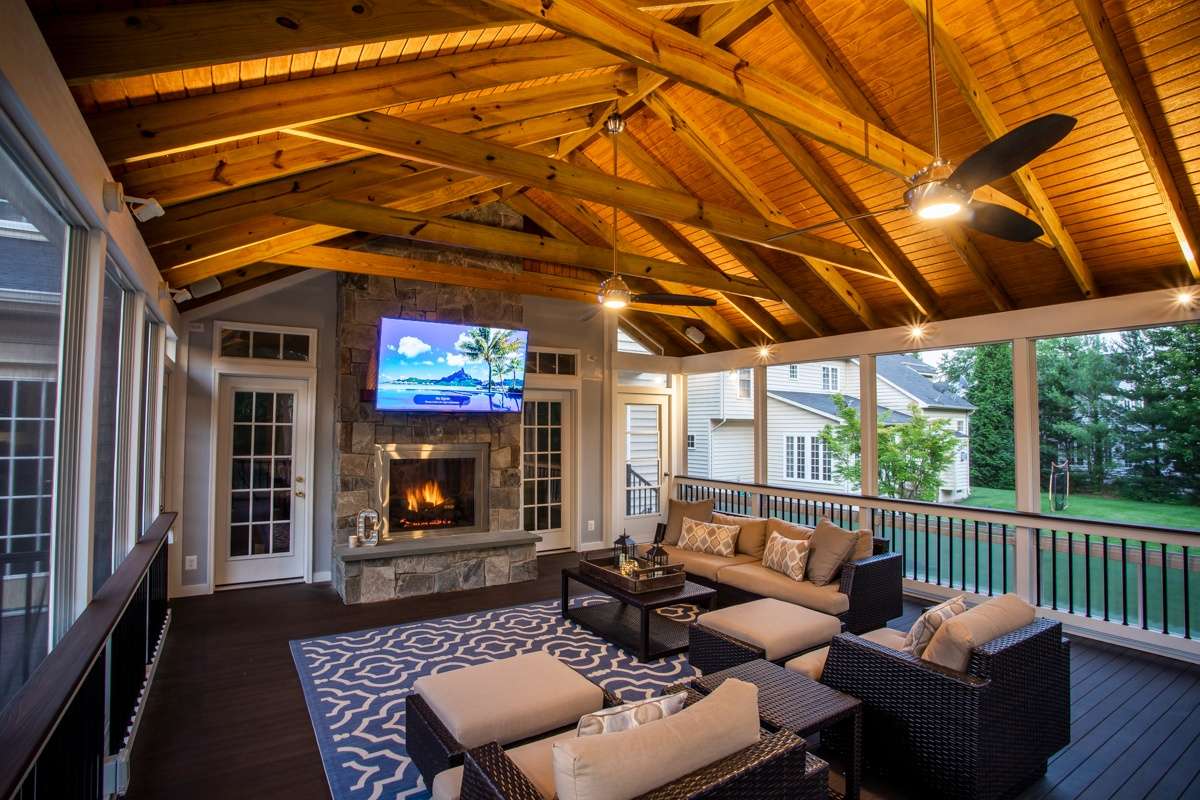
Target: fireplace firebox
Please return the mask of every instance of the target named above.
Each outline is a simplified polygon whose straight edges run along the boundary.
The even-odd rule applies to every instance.
[[[382,540],[421,537],[448,532],[462,533],[489,530],[487,494],[489,467],[488,444],[456,445],[376,445],[375,474],[375,510],[380,514]]]

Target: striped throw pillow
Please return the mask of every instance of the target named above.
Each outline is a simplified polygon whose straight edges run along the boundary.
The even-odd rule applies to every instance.
[[[740,529],[738,525],[725,525],[708,522],[701,522],[684,517],[681,535],[677,546],[681,549],[727,557],[734,555],[736,542]]]
[[[930,608],[919,617],[905,637],[903,649],[919,657],[923,655],[934,635],[943,623],[953,617],[966,611],[965,595],[960,595]]]
[[[781,573],[797,581],[804,580],[809,551],[809,541],[805,539],[798,540],[789,538],[779,533],[772,533],[765,548],[762,561],[764,567]]]

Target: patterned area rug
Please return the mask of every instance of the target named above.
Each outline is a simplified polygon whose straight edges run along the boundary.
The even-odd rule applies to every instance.
[[[693,674],[684,654],[646,664],[560,616],[557,599],[508,608],[332,636],[290,642],[333,800],[379,800],[395,798],[429,798],[429,794],[405,750],[405,697],[418,677],[535,651],[545,650],[624,700],[647,698]],[[675,607],[663,615],[687,622],[697,613],[695,607]],[[575,605],[605,601],[597,595],[572,599]]]

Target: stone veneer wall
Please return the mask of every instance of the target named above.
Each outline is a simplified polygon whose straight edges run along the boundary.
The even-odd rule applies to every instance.
[[[336,490],[334,547],[345,545],[354,528],[357,511],[371,506],[371,459],[375,443],[490,443],[489,531],[503,531],[521,528],[521,417],[517,414],[474,414],[379,412],[364,398],[378,341],[378,321],[382,317],[521,328],[523,311],[518,294],[372,276],[340,274],[338,286],[338,367],[335,482]],[[529,567],[533,546],[525,553],[469,551],[434,556],[417,570],[415,563],[394,558],[397,590],[420,595],[418,588],[442,591],[500,581],[501,563],[521,565],[510,572],[509,581],[536,576],[536,561]],[[372,239],[359,246],[371,251],[513,273],[521,269],[520,259],[415,244],[396,239]],[[387,580],[377,569],[371,576],[372,591],[367,591],[368,578],[350,574],[335,557],[334,584],[347,602],[361,591],[351,583],[360,582],[362,599],[384,599],[374,582]],[[519,229],[523,219],[509,208],[495,203],[465,214],[472,222]]]

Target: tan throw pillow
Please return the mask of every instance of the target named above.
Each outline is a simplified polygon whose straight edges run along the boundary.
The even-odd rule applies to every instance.
[[[735,525],[722,525],[710,522],[701,522],[685,517],[682,526],[682,532],[677,546],[681,549],[727,557],[734,555],[736,542],[740,528]]]
[[[856,561],[871,557],[874,553],[874,537],[872,531],[865,529],[856,530],[857,538],[854,549],[850,557],[849,561]]]
[[[577,736],[585,736],[609,734],[628,730],[672,715],[682,710],[686,704],[687,693],[681,691],[670,695],[628,703],[587,714],[580,718],[577,728]]]
[[[810,552],[807,567],[807,579],[818,586],[826,585],[833,581],[840,572],[842,566],[849,558],[858,539],[858,533],[844,530],[823,518],[819,521],[810,539]]]
[[[752,684],[732,678],[726,680],[711,694],[672,716],[613,735],[566,738],[552,745],[555,792],[558,800],[625,800],[639,796],[756,744],[760,739],[758,689]]]
[[[778,518],[772,517],[767,520],[767,537],[774,533],[778,533],[786,538],[797,540],[808,540],[811,536],[813,532],[813,528],[807,527],[794,523],[788,522]]]
[[[928,609],[917,619],[905,637],[903,649],[919,657],[923,655],[933,637],[942,624],[953,617],[966,611],[965,595],[961,595],[943,602]]]
[[[768,540],[762,559],[762,566],[781,573],[797,581],[804,580],[809,551],[809,541],[789,539],[778,533],[773,533]]]
[[[671,545],[677,545],[682,531],[682,522],[685,517],[704,522],[711,521],[714,504],[714,499],[709,499],[692,502],[687,502],[674,499],[669,499],[668,521],[663,543]]]
[[[717,513],[713,513],[711,521],[718,524],[741,526],[736,543],[736,552],[761,559],[766,544],[767,534],[767,522],[766,518],[742,517]]]
[[[923,656],[926,660],[960,672],[967,671],[973,649],[1034,622],[1035,614],[1034,607],[1013,593],[989,599],[983,603],[945,621],[934,635]]]

